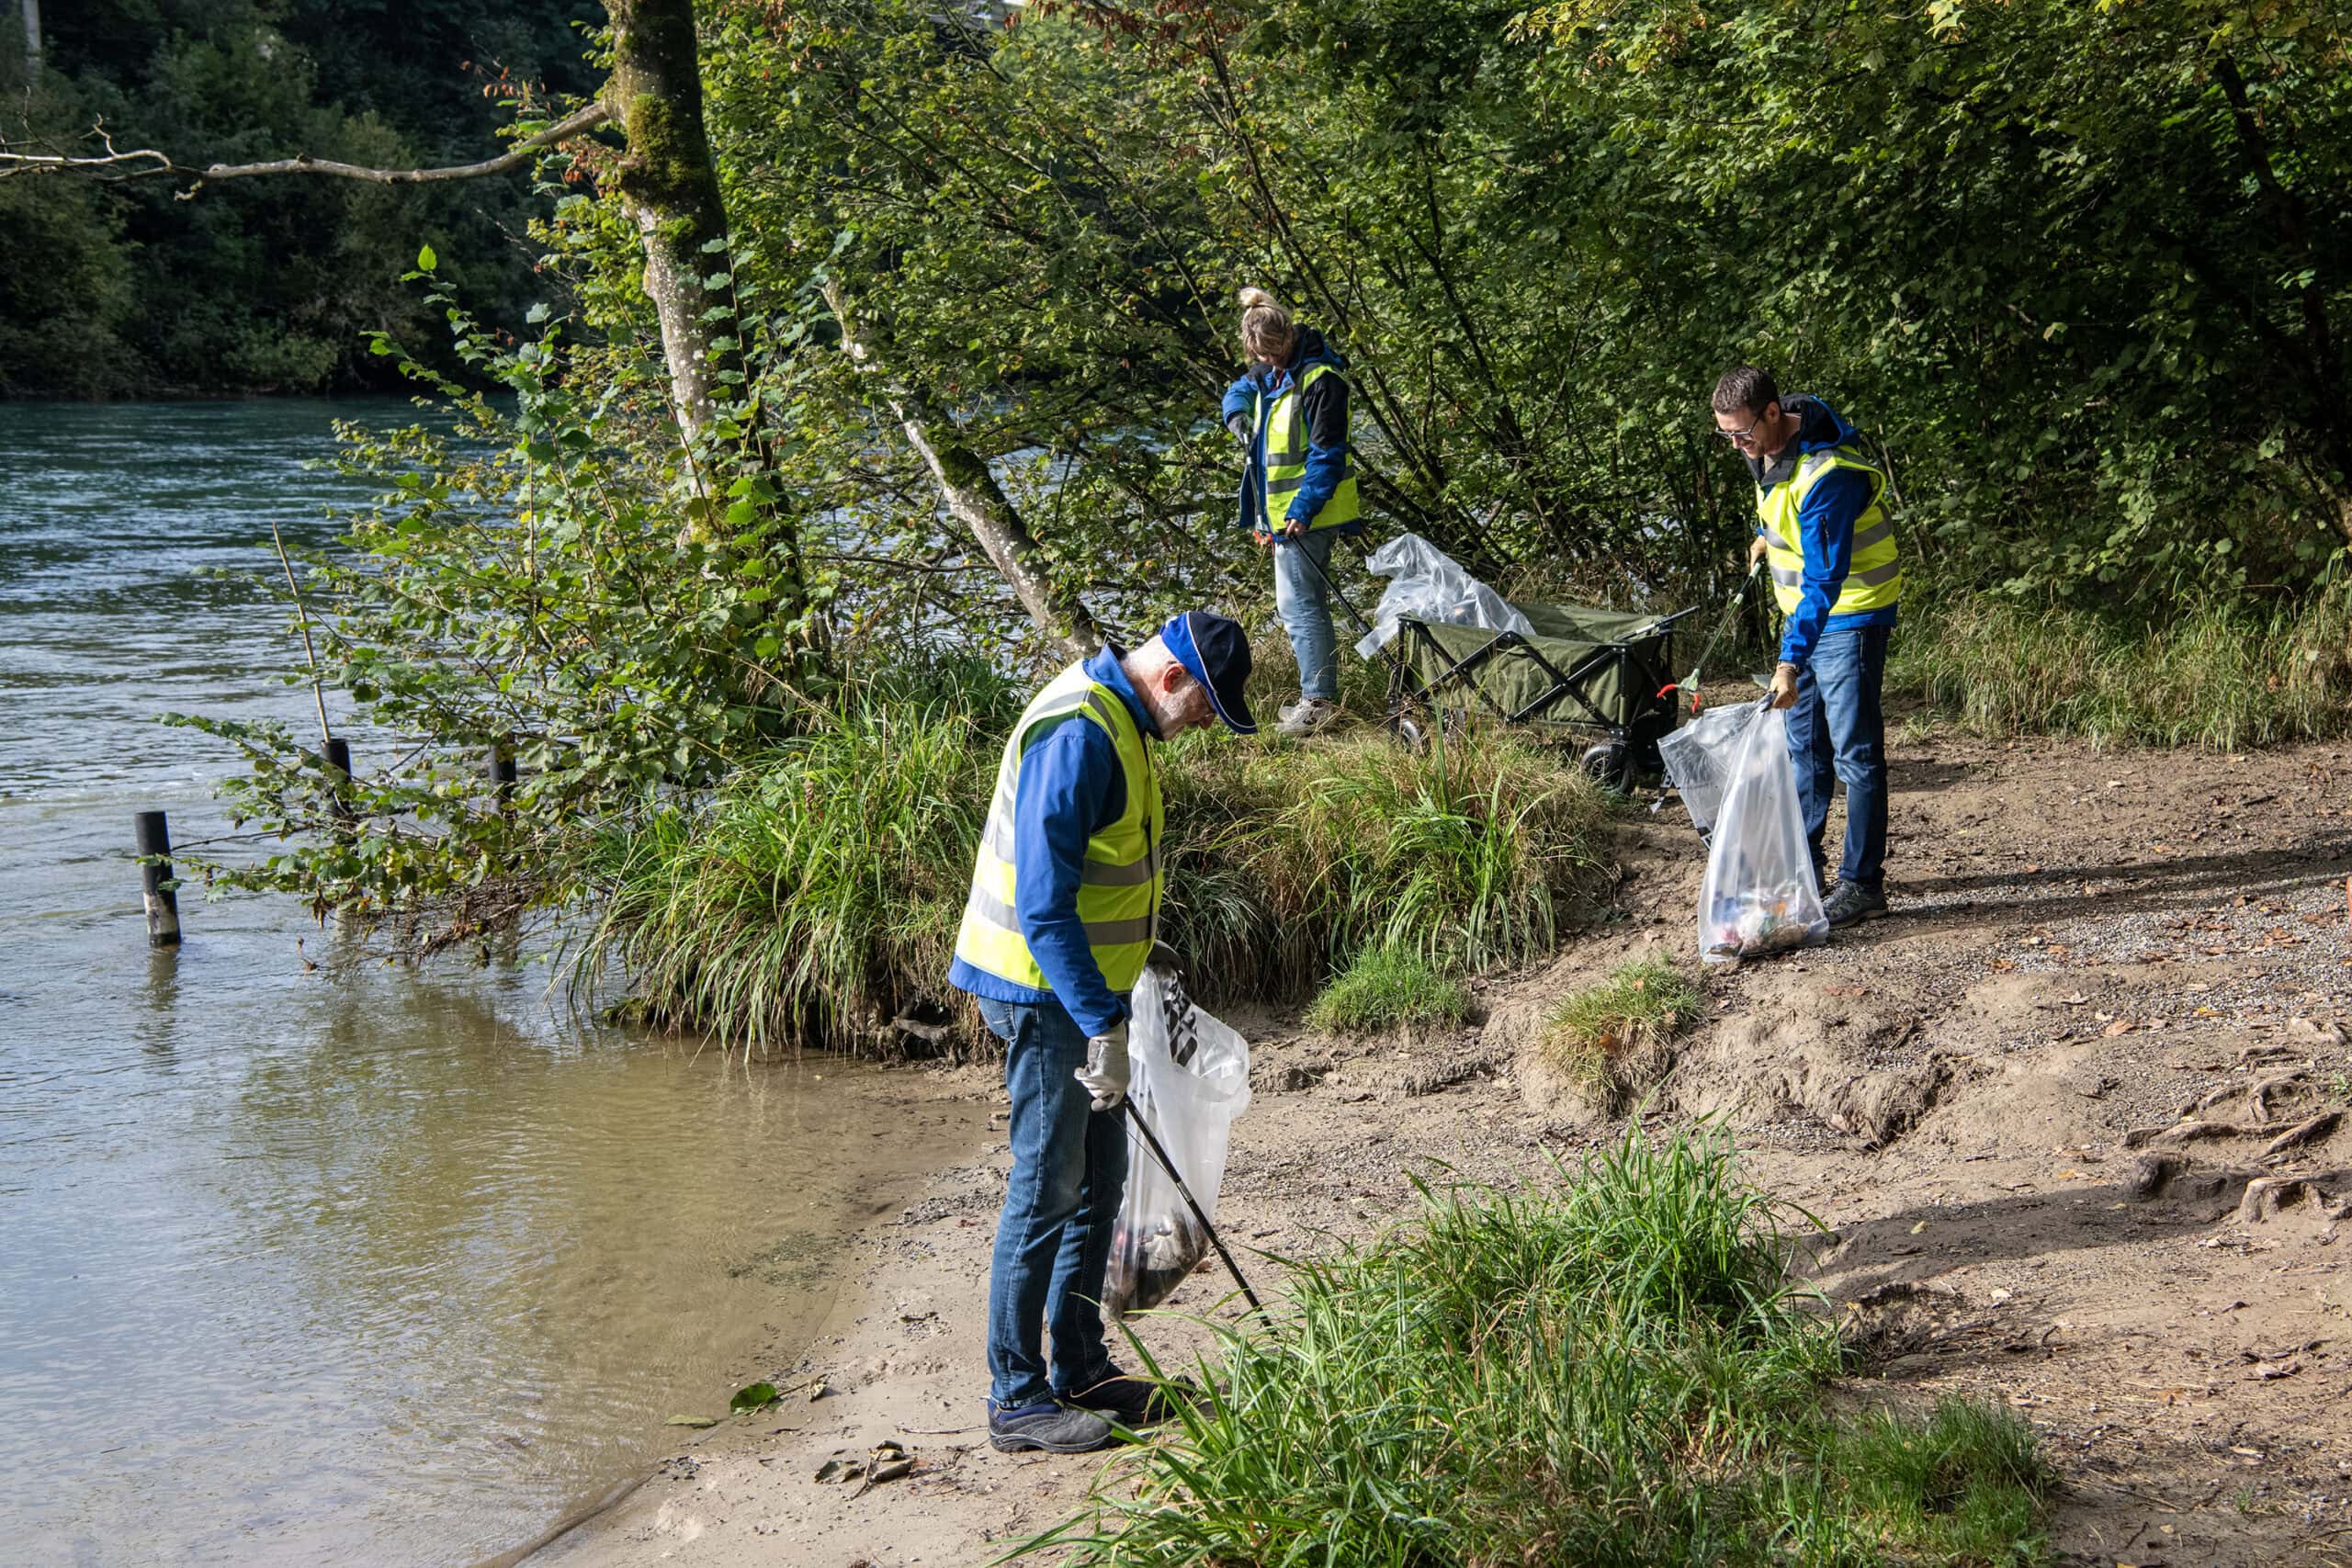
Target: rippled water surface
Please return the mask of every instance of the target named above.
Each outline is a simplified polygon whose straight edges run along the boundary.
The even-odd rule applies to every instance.
[[[150,956],[130,847],[132,811],[165,807],[180,842],[227,831],[209,785],[234,764],[218,741],[153,722],[167,709],[314,722],[308,691],[269,678],[299,654],[280,615],[252,587],[196,578],[198,567],[268,570],[271,519],[299,546],[332,540],[327,507],[356,497],[350,482],[301,466],[325,452],[332,417],[405,421],[405,405],[276,402],[153,407],[0,405],[0,1556],[11,1563],[458,1563],[511,1546],[662,1450],[667,1416],[721,1410],[731,1388],[790,1358],[827,1301],[833,1242],[899,1197],[914,1171],[971,1134],[959,1112],[907,1102],[894,1077],[820,1061],[767,1067],[589,1021],[548,995],[545,964],[508,958],[415,970],[339,965],[337,942],[286,899],[184,900],[185,946]]]

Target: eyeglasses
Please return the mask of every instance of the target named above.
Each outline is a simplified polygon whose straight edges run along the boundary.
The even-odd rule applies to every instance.
[[[1760,411],[1756,419],[1745,429],[1735,431],[1724,430],[1717,426],[1716,434],[1736,445],[1743,445],[1754,439],[1756,432],[1766,415]]]

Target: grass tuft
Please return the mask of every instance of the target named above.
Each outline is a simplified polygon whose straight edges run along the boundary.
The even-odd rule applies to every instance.
[[[1521,1191],[1426,1189],[1419,1222],[1327,1259],[1286,1264],[1291,1316],[1278,1337],[1222,1333],[1222,1365],[1177,1427],[1105,1477],[1089,1514],[1027,1544],[1082,1564],[1343,1563],[1409,1568],[1509,1563],[1949,1565],[2038,1562],[2043,1474],[2028,1431],[2005,1411],[1948,1403],[1925,1419],[1825,1416],[1819,1395],[1842,1361],[1837,1331],[1790,1286],[1793,1214],[1739,1179],[1727,1143],[1713,1134],[1653,1141],[1637,1129],[1561,1183]]]
[[[965,1044],[993,1048],[945,979],[1002,741],[1022,699],[996,677],[967,670],[881,683],[847,696],[816,728],[733,776],[707,802],[669,801],[597,840],[586,879],[597,919],[572,965],[575,984],[626,971],[647,1016],[758,1049],[814,1044],[888,1055],[907,1046],[889,1021],[910,1011],[954,1019]],[[1302,999],[1355,953],[1379,948],[1454,975],[1527,960],[1554,947],[1562,912],[1590,885],[1608,804],[1589,778],[1553,754],[1505,738],[1467,738],[1421,758],[1371,732],[1293,746],[1196,732],[1162,752],[1169,821],[1166,936],[1185,958],[1190,988],[1205,1001]]]
[[[1969,600],[1907,614],[1888,671],[1888,689],[1916,694],[1947,711],[1966,729],[1994,738],[2041,733],[2077,735],[2098,743],[2127,743],[2228,750],[2300,739],[2329,739],[2352,730],[2352,596],[2340,589],[2273,614],[2218,602],[2185,606],[2179,615],[2146,629],[2123,629],[2085,612],[2026,607],[2006,601]]]
[[[1673,1037],[1699,1019],[1704,1001],[1701,992],[1671,962],[1654,958],[1623,964],[1606,981],[1563,998],[1546,1013],[1540,1049],[1606,1115],[1622,1112],[1628,1099],[1656,1081],[1669,1064]]]
[[[1466,989],[1419,953],[1385,946],[1364,949],[1324,990],[1306,1014],[1309,1025],[1329,1032],[1359,1033],[1387,1030],[1416,1023],[1456,1024],[1467,1016],[1471,1003]]]

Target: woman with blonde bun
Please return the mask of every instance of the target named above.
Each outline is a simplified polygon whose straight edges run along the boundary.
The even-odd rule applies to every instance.
[[[1300,327],[1272,294],[1253,287],[1240,291],[1240,335],[1249,367],[1223,395],[1222,417],[1250,454],[1240,498],[1240,522],[1273,556],[1277,607],[1296,657],[1301,681],[1301,699],[1282,708],[1279,728],[1285,734],[1306,735],[1339,718],[1336,644],[1326,581],[1333,541],[1340,534],[1361,531],[1359,497],[1351,460],[1347,362],[1316,329]]]

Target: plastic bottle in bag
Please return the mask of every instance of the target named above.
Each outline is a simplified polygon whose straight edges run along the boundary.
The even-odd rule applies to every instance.
[[[1128,1094],[1138,1114],[1148,1124],[1213,1224],[1234,1121],[1250,1100],[1248,1043],[1238,1032],[1195,1007],[1154,969],[1147,968],[1134,993],[1129,1041],[1131,1077]],[[1157,1157],[1130,1124],[1129,1173],[1121,1207],[1114,1222],[1102,1305],[1115,1318],[1159,1305],[1211,1250],[1209,1239]]]
[[[1746,716],[1713,832],[1699,908],[1699,944],[1703,960],[1712,963],[1735,962],[1825,942],[1828,931],[1804,828],[1794,767],[1788,752],[1783,723],[1767,700],[1734,710]]]
[[[1673,783],[1702,839],[1709,838],[1746,738],[1750,703],[1736,706],[1707,708],[1659,739],[1659,751],[1668,778]]]

